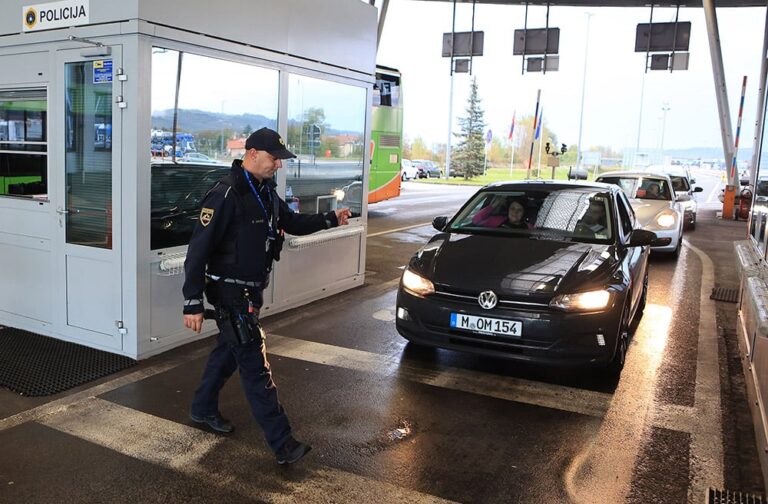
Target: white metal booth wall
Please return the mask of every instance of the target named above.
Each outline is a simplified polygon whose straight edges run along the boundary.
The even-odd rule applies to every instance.
[[[269,71],[277,75],[276,127],[287,139],[295,83],[342,85],[359,95],[360,134],[370,139],[370,110],[376,46],[376,9],[358,0],[222,1],[215,3],[185,0],[85,0],[35,5],[56,8],[62,4],[83,5],[88,19],[70,19],[69,26],[46,30],[40,17],[35,31],[24,27],[28,6],[21,0],[5,0],[0,9],[0,101],[25,99],[24,93],[43,93],[48,115],[43,114],[44,140],[22,145],[37,158],[46,157],[45,193],[8,195],[0,192],[0,263],[4,265],[0,289],[0,323],[137,358],[148,357],[199,337],[184,329],[181,319],[183,273],[176,266],[183,260],[186,244],[158,248],[151,245],[152,141],[153,47]],[[300,238],[289,237],[265,295],[264,315],[279,312],[362,284],[364,279],[367,202],[362,198],[362,214],[347,226]],[[362,187],[368,187],[369,149],[361,149],[360,170]],[[77,99],[91,111],[81,125],[72,117]],[[278,192],[285,197],[287,177],[295,177],[287,169],[278,171]],[[3,122],[0,117],[0,154],[22,144],[2,143]],[[86,200],[102,202],[98,209],[77,206]],[[214,333],[215,325],[207,321],[202,336]],[[33,130],[41,121],[27,118]],[[21,183],[17,188],[38,186]]]

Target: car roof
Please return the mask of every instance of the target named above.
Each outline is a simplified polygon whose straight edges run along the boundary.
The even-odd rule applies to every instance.
[[[598,182],[571,181],[557,180],[524,180],[522,181],[505,181],[495,182],[485,186],[480,190],[520,190],[533,189],[540,187],[550,189],[598,189],[606,191],[613,192],[620,190],[617,185]]]
[[[600,174],[598,178],[608,177],[613,176],[634,177],[655,178],[668,180],[669,176],[665,173],[661,173],[645,171],[614,171]]]

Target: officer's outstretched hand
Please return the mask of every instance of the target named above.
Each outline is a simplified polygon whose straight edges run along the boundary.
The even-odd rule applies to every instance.
[[[340,209],[336,209],[335,211],[338,223],[338,225],[348,225],[348,220],[351,216],[351,212],[349,208],[342,208]]]
[[[196,333],[200,333],[204,317],[202,313],[197,314],[184,314],[184,325],[188,328],[196,332]]]

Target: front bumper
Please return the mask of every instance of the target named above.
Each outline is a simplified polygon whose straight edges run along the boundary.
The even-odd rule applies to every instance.
[[[674,252],[682,238],[680,230],[677,228],[669,230],[648,229],[656,234],[658,238],[671,238],[671,241],[669,245],[656,247],[651,247],[651,250],[655,252]]]
[[[615,299],[613,308],[597,313],[566,313],[543,306],[534,308],[502,307],[486,310],[482,308],[475,302],[458,301],[446,298],[439,293],[425,297],[414,296],[401,288],[397,295],[396,327],[401,336],[417,344],[443,348],[519,361],[562,366],[599,366],[609,364],[615,352],[621,313],[621,298]],[[485,334],[450,327],[451,313],[456,313],[519,321],[523,324],[521,337]],[[604,344],[598,343],[601,338]]]

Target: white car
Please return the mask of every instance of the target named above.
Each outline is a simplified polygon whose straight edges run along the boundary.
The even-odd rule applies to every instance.
[[[684,211],[681,203],[675,195],[670,177],[665,174],[651,174],[646,172],[626,171],[619,171],[602,174],[595,181],[617,185],[622,188],[628,198],[638,220],[643,229],[654,232],[658,238],[671,238],[670,244],[658,247],[651,247],[653,251],[671,253],[675,258],[679,255],[682,244],[684,220]]]
[[[695,229],[697,216],[697,203],[695,194],[704,190],[700,187],[694,187],[695,179],[693,179],[690,172],[687,168],[682,166],[668,165],[662,166],[650,166],[646,171],[650,173],[657,173],[669,175],[677,200],[684,212],[684,226],[691,230]]]
[[[401,181],[416,179],[418,175],[418,168],[412,164],[411,160],[405,159],[401,159]]]

